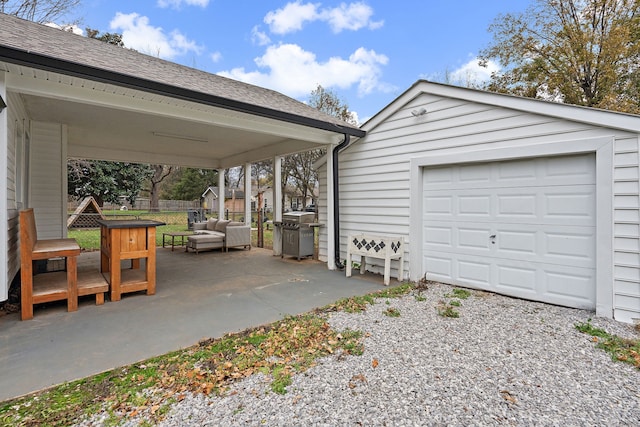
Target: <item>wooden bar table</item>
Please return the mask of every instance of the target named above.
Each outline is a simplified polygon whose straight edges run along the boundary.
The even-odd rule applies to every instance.
[[[107,279],[110,286],[110,295],[111,301],[119,301],[123,293],[146,290],[147,295],[155,295],[156,275],[156,227],[165,223],[152,220],[97,220],[101,227],[101,271],[109,274]],[[131,269],[121,270],[121,260],[131,260]],[[144,271],[140,269],[140,259],[145,259],[145,267]]]

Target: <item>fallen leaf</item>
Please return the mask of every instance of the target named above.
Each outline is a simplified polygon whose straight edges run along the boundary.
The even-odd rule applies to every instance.
[[[501,395],[505,401],[506,399],[506,401],[511,404],[515,404],[517,403],[517,399],[507,390],[502,390],[501,392],[500,390]]]
[[[377,368],[378,364],[379,364],[378,359],[374,358],[372,361],[372,366],[373,368]]]

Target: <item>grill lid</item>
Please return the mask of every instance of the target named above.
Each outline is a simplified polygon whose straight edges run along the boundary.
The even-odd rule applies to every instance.
[[[305,223],[309,223],[314,222],[315,218],[315,213],[311,212],[291,212],[283,214],[283,222],[290,223],[298,223],[296,224]]]

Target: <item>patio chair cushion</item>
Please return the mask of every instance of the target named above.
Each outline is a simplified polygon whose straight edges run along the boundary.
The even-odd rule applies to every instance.
[[[208,218],[206,225],[206,229],[211,231],[215,231],[216,223],[217,225],[218,219],[216,218],[210,218],[209,220]]]
[[[222,232],[220,233],[225,233],[228,225],[231,221],[227,220],[220,220],[216,223],[215,230],[215,231]]]

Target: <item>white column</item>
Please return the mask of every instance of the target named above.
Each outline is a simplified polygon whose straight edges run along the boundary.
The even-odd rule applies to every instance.
[[[327,181],[326,185],[327,189],[327,221],[325,230],[327,234],[327,265],[329,270],[336,270],[335,257],[335,251],[334,228],[335,224],[334,213],[334,203],[333,174],[334,170],[333,163],[333,150],[336,146],[332,144],[327,146]]]
[[[245,203],[244,210],[245,214],[244,216],[245,220],[245,224],[251,226],[251,213],[252,215],[251,208],[251,163],[245,163],[245,197],[244,199]]]
[[[225,169],[218,169],[218,219],[224,219],[225,201]]]
[[[273,163],[273,218],[274,224],[282,222],[282,178],[281,174],[282,160],[281,156],[275,156]],[[273,256],[281,256],[282,238],[282,230],[280,226],[274,226],[273,235]]]
[[[8,110],[10,107],[6,87],[5,72],[0,71],[0,95],[7,105],[5,109],[0,112],[0,213],[0,241],[2,244],[0,251],[0,291],[0,301],[4,301],[8,298],[9,280],[7,269],[8,261],[8,243],[9,239],[8,228],[8,208],[7,197],[8,179],[7,175],[8,169],[7,161],[8,157],[9,138],[8,133]]]

